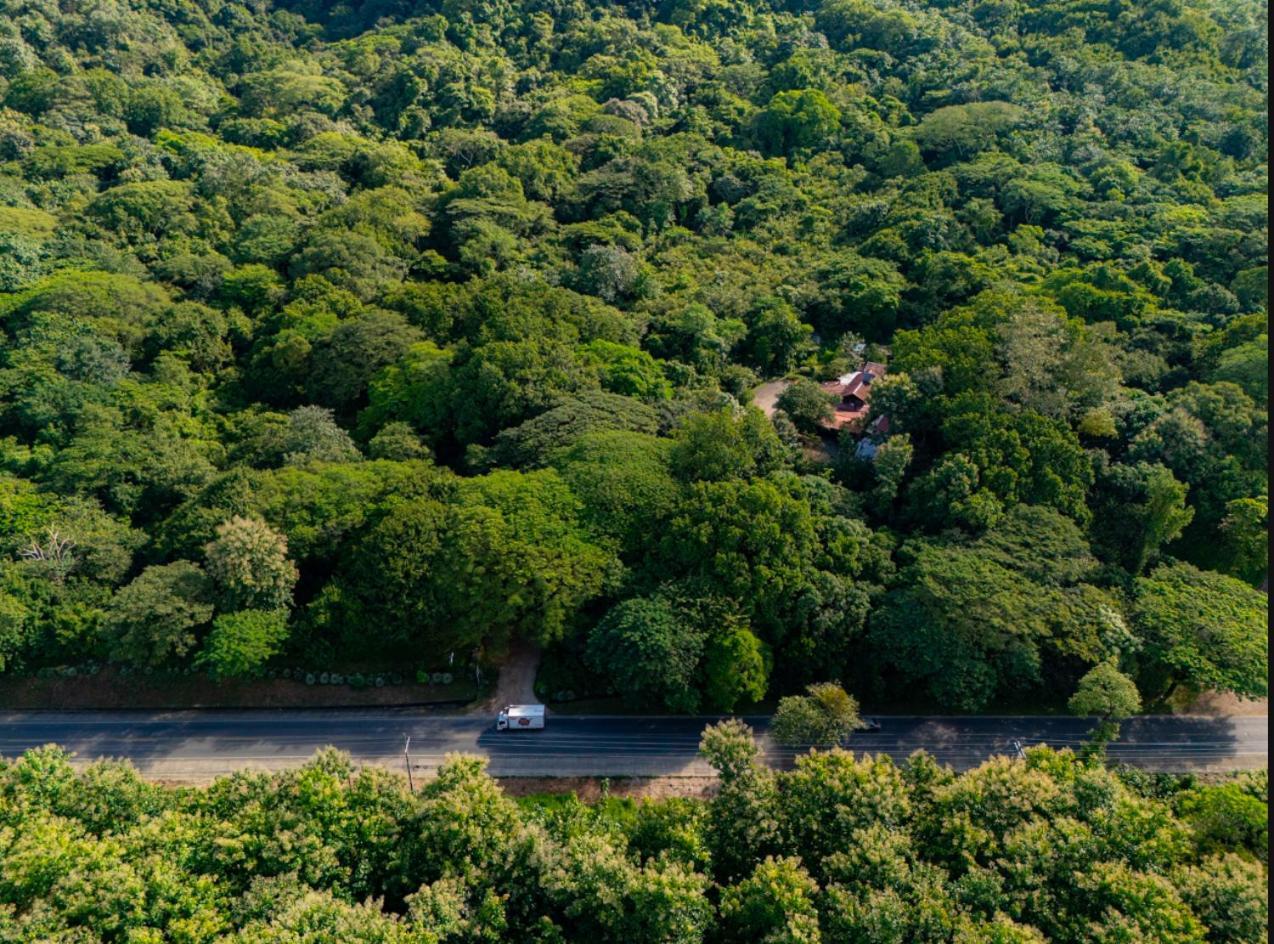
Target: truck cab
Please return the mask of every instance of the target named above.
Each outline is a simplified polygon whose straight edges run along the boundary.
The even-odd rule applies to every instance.
[[[545,706],[541,704],[534,705],[507,705],[498,712],[496,723],[496,730],[500,731],[511,730],[532,730],[543,729],[545,725]]]

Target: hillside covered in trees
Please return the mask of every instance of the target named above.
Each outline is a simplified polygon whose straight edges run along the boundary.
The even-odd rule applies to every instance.
[[[52,747],[0,765],[0,941],[20,944],[659,944],[1259,944],[1267,940],[1267,779],[1264,772],[1209,785],[1170,779],[1129,778],[1045,748],[1031,749],[1023,762],[998,758],[959,776],[920,753],[901,765],[837,750],[807,754],[788,772],[759,766],[751,733],[736,720],[705,731],[702,750],[721,773],[721,791],[710,800],[605,800],[593,806],[549,796],[512,801],[474,758],[455,757],[418,794],[409,793],[401,777],[376,768],[354,771],[345,757],[326,751],[299,770],[277,775],[240,773],[200,789],[170,790],[144,783],[129,766],[101,762],[78,772]]]
[[[1266,8],[1254,0],[426,0],[171,0],[0,0],[0,672],[97,663],[242,675],[300,661],[364,669],[496,663],[514,638],[544,644],[551,691],[622,695],[643,708],[722,711],[835,678],[869,702],[899,694],[947,710],[1065,702],[1083,676],[1115,666],[1151,701],[1181,689],[1266,693],[1267,373]],[[1107,797],[1138,836],[1155,821],[1108,780],[1074,797],[1065,763],[1034,760],[1032,802],[1063,820],[973,822],[961,836],[925,832],[933,799],[966,789],[881,770],[952,884],[893,846],[870,852],[881,895],[909,902],[947,896],[994,923],[1011,885],[1022,916],[1058,940],[1089,939],[1065,892],[1029,863],[1038,848],[1096,828],[1118,849],[1085,879],[1112,909],[1133,898],[1173,913],[1143,939],[1196,941],[1194,910],[1220,864],[1183,864],[1187,842],[1166,826],[1135,848],[1105,818]],[[103,849],[97,888],[123,859],[244,879],[267,852],[255,839],[186,840],[190,811],[241,791],[261,810],[306,803],[306,778],[275,787],[240,779],[178,802],[132,786],[120,796],[155,815],[124,837],[50,817],[49,842]],[[444,879],[423,848],[417,865],[352,876],[322,842],[291,879],[256,886],[234,921],[262,928],[287,911],[361,922],[364,912],[301,886],[401,897],[440,880],[414,907],[465,922],[509,907],[467,872]],[[553,857],[538,862],[542,895],[627,883],[668,902],[705,882],[683,811],[647,822],[649,850],[678,847],[665,865],[624,861],[618,840],[564,823]],[[796,922],[859,920],[876,909],[835,884],[840,862],[783,863],[805,840],[787,836],[740,864],[720,902],[728,940],[763,940],[769,882],[789,890]],[[871,361],[888,367],[873,385],[869,447],[849,432],[819,448],[830,402],[820,385]],[[429,816],[365,778],[355,787],[387,817]],[[750,402],[759,383],[794,378],[771,417]],[[26,903],[50,887],[2,876],[2,896]],[[173,894],[217,893],[164,872]],[[1022,874],[986,872],[1003,853]],[[47,791],[25,801],[65,815]],[[514,815],[501,800],[483,822]]]

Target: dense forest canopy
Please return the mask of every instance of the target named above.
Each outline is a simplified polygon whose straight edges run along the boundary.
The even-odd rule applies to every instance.
[[[605,800],[591,807],[572,797],[508,798],[474,758],[454,757],[415,795],[400,776],[378,768],[357,770],[337,752],[323,752],[301,769],[274,776],[241,772],[199,789],[172,790],[145,783],[128,765],[104,762],[77,770],[53,747],[0,764],[0,941],[27,944],[853,944],[1259,944],[1267,939],[1267,777],[1263,771],[1212,784],[1160,777],[1121,775],[1046,748],[1031,749],[1023,762],[999,758],[958,776],[921,753],[902,764],[838,750],[811,753],[782,773],[759,765],[750,731],[736,721],[706,730],[701,747],[722,778],[713,799]]]
[[[1152,700],[1182,688],[1265,694],[1267,481],[1267,9],[1255,0],[738,0],[443,2],[0,1],[0,671],[94,662],[240,675],[299,658],[351,665],[495,661],[513,638],[548,645],[554,690],[621,693],[643,707],[720,710],[838,678],[871,703],[903,693],[939,707],[973,710],[1022,698],[1062,704],[1089,673],[1112,665]],[[888,365],[873,387],[869,449],[847,432],[836,448],[815,447],[830,407],[819,385],[869,362]],[[798,377],[771,417],[750,402],[761,381]],[[798,897],[825,875],[784,877]],[[732,920],[753,921],[742,890]]]

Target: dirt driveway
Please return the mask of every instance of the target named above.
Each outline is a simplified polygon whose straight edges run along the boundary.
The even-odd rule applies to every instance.
[[[762,384],[753,391],[753,403],[763,411],[767,417],[771,417],[775,411],[777,399],[791,383],[785,379],[779,379]]]
[[[496,687],[489,698],[474,705],[470,714],[491,714],[507,704],[538,704],[539,700],[534,693],[534,683],[540,662],[541,652],[537,645],[518,639],[511,646],[507,658],[500,668]]]

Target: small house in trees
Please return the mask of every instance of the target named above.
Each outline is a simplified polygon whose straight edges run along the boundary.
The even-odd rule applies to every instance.
[[[825,429],[838,433],[843,429],[855,434],[864,433],[869,410],[872,383],[886,373],[886,367],[879,363],[867,362],[860,369],[841,376],[836,380],[823,383],[821,388],[837,397],[832,418],[822,424]],[[873,423],[874,427],[888,422],[883,416]],[[884,433],[885,428],[872,431]]]

